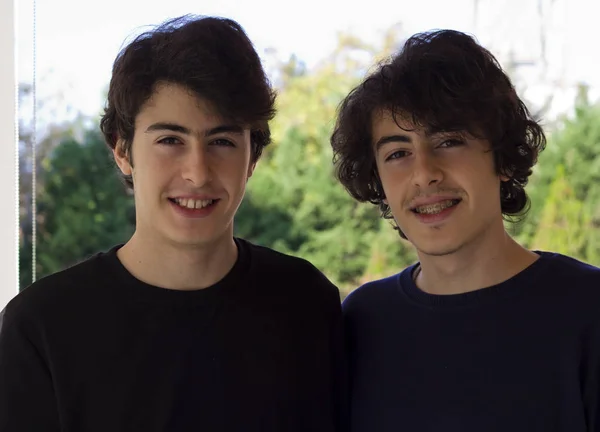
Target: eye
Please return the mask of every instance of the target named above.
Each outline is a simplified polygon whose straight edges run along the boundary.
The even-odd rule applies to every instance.
[[[166,137],[159,140],[158,143],[163,144],[169,146],[180,144],[181,144],[181,140],[179,138],[175,137]]]
[[[398,150],[389,155],[385,160],[386,161],[388,161],[396,159],[400,159],[406,157],[409,153],[408,151],[402,150]]]
[[[219,138],[219,139],[214,140],[209,144],[212,145],[228,147],[233,147],[237,146],[231,141],[227,139],[223,138]]]
[[[440,143],[438,147],[445,148],[454,147],[459,146],[464,144],[464,142],[462,140],[458,139],[447,139]]]

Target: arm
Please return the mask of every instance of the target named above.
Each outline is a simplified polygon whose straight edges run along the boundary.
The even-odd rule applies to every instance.
[[[20,431],[43,431],[52,432],[60,430],[56,400],[54,394],[52,379],[47,365],[37,348],[26,335],[26,324],[19,319],[18,312],[18,307],[14,308],[10,305],[0,313],[0,431],[22,432]]]

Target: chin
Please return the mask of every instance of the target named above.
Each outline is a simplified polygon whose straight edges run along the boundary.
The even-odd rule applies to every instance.
[[[464,243],[439,238],[443,236],[439,236],[438,238],[422,239],[410,240],[413,245],[419,254],[438,257],[450,255],[455,253],[461,249]]]
[[[453,254],[460,250],[460,247],[452,248],[432,248],[426,249],[417,247],[417,250],[420,255],[425,255],[429,256],[438,257],[448,256]]]

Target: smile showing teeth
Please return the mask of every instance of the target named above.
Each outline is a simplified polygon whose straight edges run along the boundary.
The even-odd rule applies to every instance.
[[[214,200],[201,200],[185,199],[181,199],[177,198],[172,200],[180,206],[185,208],[192,209],[200,209],[208,206],[214,203],[216,201]]]
[[[438,202],[438,203],[416,207],[413,211],[420,214],[425,214],[434,215],[439,213],[445,209],[453,206],[459,203],[461,201],[457,199],[455,200],[447,200]]]

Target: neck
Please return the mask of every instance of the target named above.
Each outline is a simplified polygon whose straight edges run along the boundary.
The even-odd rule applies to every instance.
[[[213,285],[219,281],[231,270],[237,259],[237,248],[232,234],[205,245],[192,247],[173,244],[165,244],[165,242],[143,236],[136,232],[128,242],[117,253],[118,258],[131,274],[141,281],[159,287],[176,290],[194,290],[206,288]]]
[[[526,249],[520,245],[506,233],[502,225],[501,230],[497,230],[497,234],[484,236],[462,247],[453,253],[441,256],[427,255],[419,252],[420,268],[415,280],[418,287],[427,293],[444,295],[464,293],[496,285],[509,279],[529,266],[538,259],[538,255]]]

